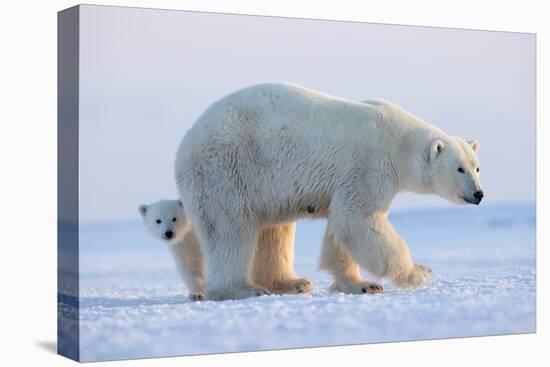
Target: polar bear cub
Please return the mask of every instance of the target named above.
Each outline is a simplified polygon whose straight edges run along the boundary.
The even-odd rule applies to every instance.
[[[186,286],[190,291],[189,297],[193,300],[204,300],[204,276],[205,272],[204,261],[199,245],[198,241],[192,229],[191,224],[187,219],[182,203],[178,200],[161,200],[148,205],[140,205],[138,210],[142,217],[146,228],[154,237],[167,243],[175,261],[179,272]]]

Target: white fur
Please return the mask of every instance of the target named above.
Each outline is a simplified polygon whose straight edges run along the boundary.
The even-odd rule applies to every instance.
[[[323,217],[329,219],[321,264],[335,276],[334,289],[357,290],[361,281],[356,270],[357,264],[377,276],[390,278],[396,286],[417,287],[430,280],[430,269],[412,261],[407,245],[387,220],[387,213],[393,199],[398,192],[434,193],[462,205],[479,189],[478,162],[473,148],[479,146],[448,135],[391,103],[383,101],[356,102],[335,97],[294,85],[273,83],[253,86],[238,91],[212,104],[187,133],[180,145],[176,160],[176,179],[180,195],[200,241],[207,265],[207,296],[212,299],[242,298],[258,294],[258,287],[250,276],[257,239],[263,229],[292,222],[302,217]],[[465,173],[456,172],[458,167],[464,167]]]
[[[139,206],[138,211],[142,216],[145,226],[154,237],[167,243],[173,256],[180,274],[190,293],[190,298],[194,300],[204,300],[205,266],[200,246],[191,224],[187,217],[183,206],[179,200],[161,200],[151,204]],[[289,224],[263,230],[258,240],[258,245],[252,272],[253,281],[265,290],[258,293],[267,293],[271,292],[276,294],[291,293],[295,294],[306,293],[312,290],[313,284],[304,278],[297,278],[293,268],[293,260],[295,224]],[[166,238],[165,234],[168,230],[173,232],[173,238]]]
[[[140,205],[138,209],[143,219],[145,226],[154,237],[167,243],[174,259],[180,275],[186,286],[190,291],[190,298],[194,300],[200,300],[204,299],[204,289],[205,275],[204,259],[201,252],[199,244],[185,213],[182,205],[179,200],[161,200],[148,205]],[[173,232],[173,238],[166,238],[165,234],[168,230]],[[159,219],[162,223],[156,223]],[[176,221],[172,221],[175,217]]]

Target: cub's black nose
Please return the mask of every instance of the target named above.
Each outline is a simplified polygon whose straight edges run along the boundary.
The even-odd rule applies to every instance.
[[[165,234],[164,234],[167,239],[171,239],[173,236],[173,232],[171,231],[166,231]]]
[[[483,191],[480,190],[480,191],[475,192],[473,195],[477,202],[479,203],[483,199],[484,195]]]

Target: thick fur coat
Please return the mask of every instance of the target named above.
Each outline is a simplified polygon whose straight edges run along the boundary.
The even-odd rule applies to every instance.
[[[302,217],[328,218],[321,263],[335,278],[333,289],[361,294],[377,288],[377,284],[363,281],[357,271],[358,265],[378,277],[387,277],[398,287],[418,287],[430,280],[431,270],[427,267],[413,262],[407,245],[386,219],[392,199],[400,192],[434,193],[459,204],[480,203],[482,196],[479,180],[478,143],[452,137],[391,103],[383,101],[351,101],[290,84],[270,83],[245,88],[223,98],[210,106],[187,133],[181,143],[176,157],[175,172],[180,197],[192,222],[204,256],[207,271],[206,294],[209,299],[243,298],[263,293],[263,288],[252,280],[252,268],[258,239],[265,230],[287,226]]]

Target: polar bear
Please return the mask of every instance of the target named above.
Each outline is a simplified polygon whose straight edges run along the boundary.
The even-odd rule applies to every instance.
[[[149,204],[142,204],[137,208],[142,217],[146,229],[156,238],[165,241],[168,245],[176,264],[178,271],[186,286],[190,291],[189,297],[193,300],[200,300],[204,299],[204,291],[205,273],[204,260],[198,242],[181,204],[180,200],[162,200]]]
[[[264,229],[288,225],[300,218],[313,216],[328,219],[320,265],[335,277],[332,289],[353,293],[361,293],[380,285],[362,280],[358,272],[358,265],[375,276],[389,278],[395,286],[413,288],[423,285],[431,279],[431,268],[413,262],[407,244],[396,232],[387,219],[388,208],[398,192],[409,191],[424,194],[433,193],[459,204],[479,204],[483,196],[479,180],[478,143],[451,136],[393,104],[385,101],[355,102],[287,83],[267,83],[244,88],[215,102],[203,113],[181,141],[176,157],[175,174],[179,193],[199,239],[207,267],[206,295],[210,299],[237,299],[257,295],[261,289],[249,275],[254,257],[257,238]]]
[[[143,219],[145,227],[154,237],[167,243],[174,259],[179,272],[186,286],[190,291],[189,297],[195,301],[204,299],[205,268],[204,260],[199,243],[180,200],[169,200],[165,199],[149,204],[139,205],[138,210]],[[260,293],[291,294],[299,294],[311,292],[313,285],[307,278],[297,278],[293,268],[295,224],[271,229],[266,229],[258,239],[258,249],[254,263],[252,275],[253,282],[266,289]]]

